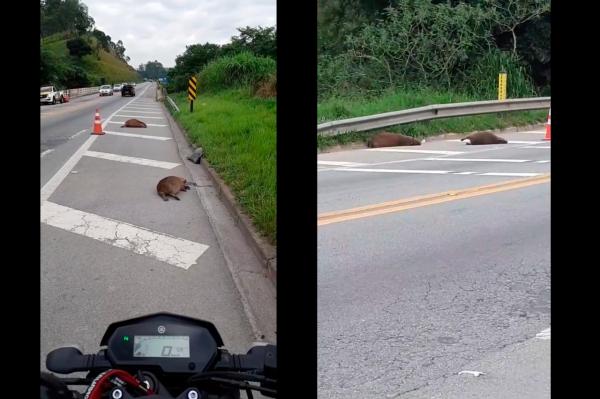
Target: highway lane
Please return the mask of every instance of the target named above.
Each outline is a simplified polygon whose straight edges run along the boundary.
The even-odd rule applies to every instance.
[[[525,380],[527,397],[546,398],[549,391],[549,348],[533,346],[522,355],[507,356],[501,367],[492,370],[490,359],[504,358],[501,353],[531,339],[550,326],[550,183],[546,180],[526,187],[496,192],[384,214],[361,213],[361,217],[318,226],[318,312],[319,396],[330,398],[356,397],[367,398],[395,397],[403,398],[457,397],[470,375],[457,374],[473,364],[488,366],[486,378],[495,378],[495,396],[483,388],[475,391],[490,398],[512,397],[516,391],[509,370],[536,370],[537,379]],[[392,201],[546,175],[550,172],[550,143],[542,141],[543,133],[514,133],[503,135],[514,142],[504,146],[470,146],[454,141],[433,141],[419,147],[397,147],[398,151],[358,150],[320,154],[318,158],[318,209],[320,215]]]
[[[87,352],[96,351],[105,328],[114,321],[158,311],[168,311],[208,320],[217,326],[228,348],[234,352],[244,352],[263,335],[265,340],[275,343],[275,289],[267,279],[254,271],[262,266],[245,241],[208,178],[199,170],[199,187],[179,195],[181,200],[164,202],[156,193],[156,185],[161,178],[172,174],[192,179],[188,170],[189,161],[182,159],[164,106],[154,101],[154,85],[137,85],[137,97],[90,97],[51,107],[42,107],[41,141],[54,151],[42,156],[41,203],[41,368],[48,352],[59,345],[76,344]],[[232,265],[253,274],[255,286],[261,293],[262,302],[252,305],[240,291]],[[100,108],[105,134],[93,137],[90,133],[96,108]],[[132,116],[150,123],[147,129],[121,128],[122,123]],[[256,306],[261,308],[268,320],[254,320]]]

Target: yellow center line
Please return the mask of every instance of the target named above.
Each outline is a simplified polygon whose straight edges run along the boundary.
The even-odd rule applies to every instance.
[[[474,187],[421,196],[414,197],[371,205],[353,208],[345,210],[323,213],[318,216],[317,225],[320,226],[390,213],[402,211],[425,206],[490,194],[532,186],[533,185],[542,184],[550,181],[550,174],[545,174],[539,176],[496,183],[488,185]]]

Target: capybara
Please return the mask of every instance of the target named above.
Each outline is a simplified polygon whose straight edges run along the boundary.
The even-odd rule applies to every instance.
[[[190,188],[185,178],[174,176],[168,176],[159,181],[157,188],[158,195],[165,201],[168,201],[168,196],[175,198],[177,200],[181,200],[175,195],[182,191],[186,191]]]
[[[422,142],[412,137],[399,134],[395,134],[387,132],[383,132],[375,135],[367,142],[368,147],[373,148],[385,147],[400,146],[412,146],[421,145]]]
[[[120,126],[123,127],[142,128],[146,128],[147,126],[145,122],[135,119],[130,119],[126,121],[125,121],[124,125]]]
[[[500,144],[507,144],[507,140],[501,138],[490,132],[479,132],[470,135],[460,140],[463,141],[467,140],[467,144],[474,145]]]

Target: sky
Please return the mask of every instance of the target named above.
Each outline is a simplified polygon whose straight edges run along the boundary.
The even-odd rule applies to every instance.
[[[186,45],[208,43],[223,44],[228,43],[231,37],[239,33],[235,28],[248,26],[255,27],[259,26],[267,27],[276,25],[276,0],[163,0],[155,1],[133,0],[81,0],[88,8],[88,14],[95,20],[95,27],[111,37],[112,42],[122,41],[126,50],[124,54],[132,59],[128,63],[135,68],[150,61],[158,60],[165,67],[174,67],[176,56],[185,52]]]

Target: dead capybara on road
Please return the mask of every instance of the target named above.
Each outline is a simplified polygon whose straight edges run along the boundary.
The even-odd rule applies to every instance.
[[[480,133],[475,133],[468,136],[460,140],[463,141],[467,140],[467,144],[476,145],[500,144],[507,144],[507,140],[497,136],[490,132],[478,132]]]
[[[421,145],[422,142],[412,137],[399,134],[395,134],[387,132],[383,132],[375,135],[367,142],[368,147],[373,148],[387,147],[398,146],[412,146]]]
[[[143,128],[146,128],[147,126],[145,122],[135,119],[128,119],[121,127]]]
[[[177,200],[181,200],[175,195],[182,191],[186,191],[190,188],[185,178],[174,176],[168,176],[159,181],[157,188],[158,195],[165,201],[168,201],[168,196],[175,198]]]

